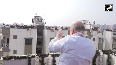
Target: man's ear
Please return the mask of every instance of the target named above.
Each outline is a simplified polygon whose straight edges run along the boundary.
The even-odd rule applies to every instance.
[[[74,30],[72,29],[70,29],[70,35],[74,34]]]

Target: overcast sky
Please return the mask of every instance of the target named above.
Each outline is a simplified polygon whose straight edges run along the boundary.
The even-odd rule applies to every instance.
[[[68,26],[73,22],[80,20],[88,20],[92,23],[94,21],[96,21],[96,24],[107,24],[109,25],[116,24],[116,0],[0,0],[0,23],[2,23],[11,24],[15,22],[19,23],[30,24],[32,23],[32,19],[35,14],[36,13],[44,18],[46,23],[48,23],[45,25],[49,25],[54,26],[52,25]],[[105,4],[113,4],[113,11],[111,12],[106,12],[105,9]]]

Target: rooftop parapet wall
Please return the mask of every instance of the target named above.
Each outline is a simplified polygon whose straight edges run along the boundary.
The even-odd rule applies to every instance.
[[[31,29],[36,29],[36,26],[32,25],[28,25],[18,24],[2,24],[1,27],[4,28],[13,28],[24,29],[33,28]]]
[[[98,29],[103,30],[112,31],[116,31],[116,24],[110,25],[105,25],[107,24],[102,25],[98,24],[94,25],[96,24],[85,24],[85,29],[90,29],[98,31],[96,30]],[[34,24],[30,25],[24,25],[23,23],[21,24],[16,23],[12,24],[6,24],[2,23],[4,24],[0,24],[0,28],[3,28],[1,27],[6,28],[13,28],[24,29],[33,28],[31,29],[36,29],[37,27],[36,26],[38,25],[32,25]],[[58,30],[60,28],[62,28],[64,30],[69,30],[70,27],[68,26],[45,26],[43,25],[45,29],[48,29],[53,30],[51,29]],[[96,28],[97,28],[97,29],[96,29]]]
[[[66,26],[61,26],[63,27],[57,26],[45,26],[45,29],[54,30],[62,29],[63,30],[69,30],[70,27]]]

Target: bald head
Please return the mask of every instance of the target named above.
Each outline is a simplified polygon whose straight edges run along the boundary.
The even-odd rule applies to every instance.
[[[77,32],[83,31],[85,28],[83,23],[79,21],[77,21],[73,23],[70,27],[70,34],[73,34]]]

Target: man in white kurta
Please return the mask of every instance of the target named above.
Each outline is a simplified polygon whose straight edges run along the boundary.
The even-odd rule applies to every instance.
[[[93,44],[89,39],[85,38],[82,32],[84,30],[84,26],[82,22],[76,21],[78,22],[73,23],[70,28],[70,35],[68,35],[63,38],[61,38],[62,36],[62,32],[60,31],[58,31],[58,33],[56,37],[50,42],[49,46],[50,52],[56,53],[54,52],[60,52],[59,63],[56,65],[90,65],[90,61],[91,62],[93,58],[95,53],[95,49]]]

